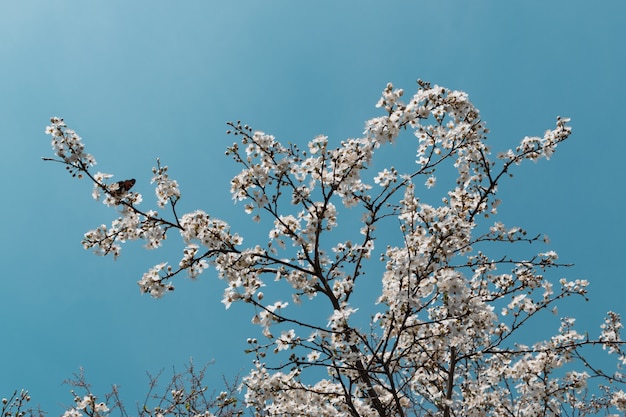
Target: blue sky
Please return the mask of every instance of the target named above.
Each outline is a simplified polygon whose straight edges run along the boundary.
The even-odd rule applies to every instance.
[[[80,247],[83,232],[114,219],[114,213],[90,199],[90,184],[72,179],[59,165],[41,162],[40,156],[51,156],[49,138],[43,133],[50,116],[60,116],[83,137],[88,151],[98,159],[98,170],[115,174],[117,179],[135,178],[147,204],[155,204],[149,181],[156,156],[161,158],[181,185],[184,211],[200,208],[245,228],[239,207],[233,208],[227,185],[237,168],[223,153],[234,138],[225,135],[226,121],[239,119],[284,141],[303,143],[321,133],[335,141],[361,135],[365,120],[381,113],[373,107],[388,81],[413,93],[417,78],[467,92],[491,130],[489,142],[495,151],[513,147],[524,135],[541,135],[559,115],[571,117],[574,133],[551,160],[520,167],[502,189],[502,220],[551,237],[551,247],[575,267],[562,273],[591,280],[591,302],[576,307],[580,324],[595,328],[608,308],[625,315],[623,257],[626,228],[624,188],[626,143],[623,132],[626,62],[626,5],[619,1],[471,1],[316,1],[88,1],[6,0],[0,6],[1,112],[5,125],[1,139],[5,156],[0,168],[4,196],[0,211],[4,222],[0,238],[3,268],[0,277],[0,397],[20,388],[29,388],[34,401],[54,415],[73,399],[61,382],[82,366],[97,392],[117,383],[129,405],[143,398],[147,380],[144,372],[183,366],[191,356],[198,365],[214,359],[215,379],[248,369],[251,359],[242,353],[251,328],[245,305],[225,310],[220,302],[223,286],[211,271],[196,282],[180,281],[174,295],[158,301],[139,294],[136,282],[144,271],[162,260],[177,261],[180,247],[172,240],[167,250],[148,253],[138,244],[126,245],[119,260],[96,257]]]

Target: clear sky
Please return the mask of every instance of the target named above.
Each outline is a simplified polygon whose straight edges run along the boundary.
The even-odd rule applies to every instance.
[[[52,152],[44,130],[50,116],[60,116],[83,137],[88,151],[98,159],[98,170],[115,174],[117,179],[135,178],[148,208],[155,205],[149,181],[156,156],[169,168],[183,191],[182,210],[203,209],[236,225],[244,220],[228,194],[228,181],[238,169],[223,153],[234,138],[225,135],[226,121],[239,119],[284,141],[304,143],[318,134],[327,134],[332,142],[362,134],[365,120],[381,113],[374,106],[388,81],[412,94],[417,78],[467,92],[492,131],[489,142],[495,151],[513,147],[524,135],[540,135],[553,126],[557,115],[571,117],[574,133],[551,160],[521,167],[502,189],[502,217],[506,223],[551,236],[551,247],[575,267],[562,272],[571,278],[589,278],[591,303],[576,305],[578,321],[595,332],[607,308],[626,315],[624,266],[626,144],[623,127],[626,111],[626,5],[623,1],[539,0],[513,1],[291,1],[33,0],[7,0],[0,2],[0,118],[2,122],[2,172],[0,306],[0,397],[20,388],[29,389],[35,403],[57,416],[73,399],[61,382],[82,366],[97,393],[117,383],[129,405],[144,398],[146,373],[183,366],[191,356],[198,365],[213,360],[215,380],[248,369],[252,359],[242,353],[251,328],[245,305],[225,310],[220,302],[223,286],[211,271],[196,282],[180,281],[174,294],[158,301],[139,294],[136,282],[149,267],[163,260],[177,262],[180,248],[173,238],[168,249],[147,254],[138,243],[125,246],[120,260],[96,257],[79,245],[84,232],[114,219],[115,213],[90,198],[91,185],[71,178],[59,165],[40,161]]]

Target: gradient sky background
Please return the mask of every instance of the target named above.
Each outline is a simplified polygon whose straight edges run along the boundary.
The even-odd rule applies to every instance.
[[[2,173],[0,307],[0,397],[20,388],[28,388],[35,403],[57,416],[73,399],[62,382],[83,366],[96,394],[118,383],[130,408],[145,395],[146,373],[183,366],[191,356],[198,365],[215,359],[214,379],[249,369],[252,358],[242,354],[249,331],[250,311],[239,305],[226,312],[220,302],[223,286],[210,271],[197,282],[180,281],[174,294],[158,301],[139,294],[136,282],[149,267],[165,259],[177,263],[181,246],[172,238],[165,250],[148,253],[138,244],[126,245],[118,261],[94,256],[79,245],[84,232],[114,219],[115,213],[90,198],[91,184],[73,179],[58,164],[41,162],[41,156],[53,156],[44,130],[50,116],[60,116],[83,137],[87,150],[98,159],[97,170],[116,174],[115,179],[136,178],[147,208],[155,206],[150,171],[158,155],[182,187],[181,211],[201,208],[244,229],[242,208],[231,203],[227,182],[238,169],[223,153],[234,138],[225,135],[226,121],[239,119],[286,142],[304,143],[318,134],[327,134],[332,142],[361,135],[366,119],[382,114],[374,106],[388,81],[412,94],[417,78],[468,92],[492,132],[489,140],[494,152],[512,147],[525,135],[540,135],[553,126],[557,115],[571,117],[574,133],[550,161],[523,165],[502,188],[502,220],[549,236],[562,261],[576,264],[564,275],[591,280],[591,303],[575,305],[580,324],[595,334],[606,309],[625,314],[624,240],[626,225],[624,192],[626,143],[624,135],[626,84],[626,4],[622,1],[415,1],[204,1],[118,0],[96,1],[4,0],[0,5],[0,115],[4,121]]]

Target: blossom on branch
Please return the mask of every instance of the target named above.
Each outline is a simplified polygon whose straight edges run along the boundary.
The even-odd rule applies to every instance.
[[[119,218],[86,234],[83,245],[99,254],[119,256],[122,242],[142,239],[150,249],[159,247],[173,228],[183,242],[182,259],[173,266],[163,262],[150,269],[139,281],[140,290],[158,299],[172,291],[181,271],[194,279],[212,267],[226,284],[222,301],[227,308],[235,302],[245,302],[253,307],[252,322],[259,325],[265,342],[249,338],[255,366],[244,379],[246,403],[261,415],[310,416],[454,416],[515,415],[550,416],[623,411],[626,407],[621,368],[626,362],[619,314],[609,312],[596,339],[576,330],[573,317],[556,320],[552,337],[527,343],[519,337],[520,327],[551,318],[562,298],[576,295],[586,301],[588,281],[555,279],[554,270],[565,266],[552,249],[537,251],[535,255],[502,254],[502,248],[520,243],[547,244],[547,238],[530,235],[525,229],[486,219],[497,215],[499,188],[517,164],[552,157],[558,145],[570,136],[569,118],[557,118],[555,127],[540,137],[524,137],[517,147],[500,152],[494,160],[485,140],[489,132],[467,94],[420,81],[413,97],[388,83],[377,105],[384,113],[366,122],[363,136],[332,144],[327,136],[315,136],[302,151],[296,144],[282,145],[275,137],[238,123],[229,123],[229,132],[241,138],[226,151],[242,169],[230,182],[232,199],[265,230],[266,241],[247,246],[230,224],[199,209],[179,216],[176,205],[182,197],[178,184],[158,161],[151,181],[156,184],[157,206],[170,214],[138,208],[143,199],[128,182],[108,183],[111,174],[90,173],[95,160],[85,152],[80,138],[56,117],[48,128],[58,162],[65,164],[73,175],[88,177],[94,182],[94,197],[117,209]],[[416,144],[408,161],[370,173],[377,149],[402,140]],[[596,347],[617,358],[615,370],[602,371],[587,354]],[[438,202],[428,188],[443,188],[446,168],[452,170],[456,180]],[[368,306],[362,294],[379,291]],[[362,323],[369,312],[372,318],[367,327]],[[309,309],[293,307],[309,301]],[[288,293],[294,304],[281,300]]]

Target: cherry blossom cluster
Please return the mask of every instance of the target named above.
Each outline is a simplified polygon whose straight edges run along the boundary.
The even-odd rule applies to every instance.
[[[211,267],[225,283],[224,306],[243,300],[254,308],[252,322],[260,326],[263,340],[248,339],[255,366],[244,379],[246,403],[261,415],[296,415],[300,416],[513,415],[557,416],[566,409],[577,415],[626,410],[626,395],[620,388],[626,381],[619,369],[626,363],[620,331],[622,326],[619,315],[610,311],[595,338],[576,330],[573,317],[556,320],[553,336],[529,344],[517,338],[522,327],[558,314],[558,302],[571,295],[586,300],[588,281],[554,277],[558,269],[566,266],[550,248],[529,256],[502,255],[502,246],[520,243],[545,244],[548,239],[490,218],[498,215],[498,188],[518,163],[552,157],[557,146],[572,134],[566,118],[557,118],[556,126],[541,137],[524,137],[516,148],[499,153],[494,161],[485,140],[489,132],[466,93],[419,81],[417,93],[405,99],[404,91],[388,83],[377,105],[385,113],[366,122],[363,136],[332,144],[327,136],[316,136],[302,149],[295,144],[283,145],[273,136],[233,122],[228,132],[241,138],[226,151],[242,169],[231,181],[231,195],[266,233],[267,241],[248,246],[229,223],[200,210],[179,215],[175,208],[182,194],[159,160],[153,171],[158,206],[172,211],[168,216],[139,208],[142,198],[127,182],[109,183],[110,174],[90,173],[95,160],[84,152],[80,138],[58,118],[48,128],[58,160],[94,182],[93,197],[117,208],[120,217],[85,234],[83,245],[99,254],[118,256],[125,240],[143,240],[149,249],[159,248],[170,230],[178,230],[184,247],[177,267],[162,261],[148,271],[139,282],[140,290],[158,299],[174,289],[173,282],[182,271],[194,279]],[[370,173],[376,149],[402,140],[414,143],[416,152],[408,161]],[[598,346],[617,358],[614,371],[601,371],[587,354]],[[429,190],[440,187],[436,177],[450,167],[457,179],[438,202]],[[372,305],[354,304],[358,288],[380,291]],[[370,327],[363,327],[363,314],[371,314]],[[593,379],[608,383],[589,387]],[[361,219],[357,228],[350,230],[355,219]],[[285,297],[304,308],[294,308]]]
[[[18,417],[30,416],[37,417],[43,417],[43,412],[40,410],[35,410],[27,408],[28,404],[31,400],[31,397],[28,391],[24,390],[19,391],[15,390],[9,398],[5,397],[1,399],[2,406],[0,410],[0,415],[4,417],[11,417],[9,416]]]
[[[84,145],[81,138],[75,131],[68,129],[63,119],[58,117],[52,117],[50,120],[51,124],[47,126],[45,132],[52,136],[52,147],[55,154],[58,157],[66,164],[66,168],[73,174],[77,173],[81,178],[81,172],[97,163],[95,159],[92,155],[84,152]]]
[[[89,417],[103,417],[108,415],[109,409],[104,402],[97,402],[96,396],[92,394],[85,395],[82,398],[74,393],[74,398],[75,406],[67,410],[62,417],[82,417],[85,415]]]
[[[157,184],[156,191],[157,201],[157,205],[162,208],[169,202],[171,201],[174,206],[180,197],[180,192],[177,181],[170,179],[168,173],[168,167],[159,165],[161,160],[157,159],[157,167],[152,169],[153,175],[151,182]]]

